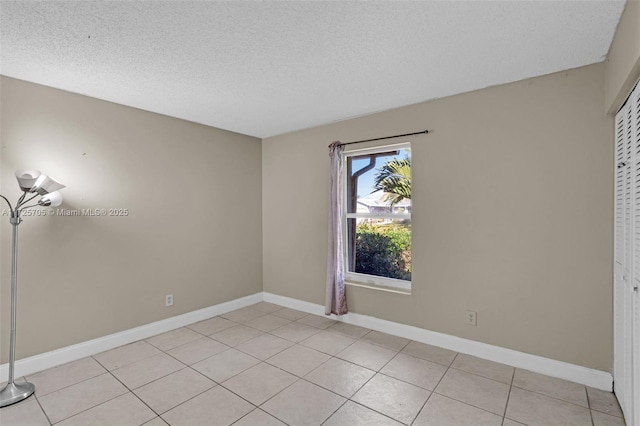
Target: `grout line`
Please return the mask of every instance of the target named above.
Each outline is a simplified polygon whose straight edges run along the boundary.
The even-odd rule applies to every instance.
[[[429,400],[434,393],[441,396],[461,403],[481,410],[499,417],[502,417],[502,424],[504,421],[504,415],[502,416],[486,409],[469,403],[464,401],[459,400],[450,396],[446,395],[436,392],[437,387],[442,381],[450,369],[453,369],[457,371],[464,371],[449,366],[441,378],[438,382],[429,398]],[[450,364],[453,365],[453,363],[459,354],[458,352]],[[512,380],[515,373],[515,368],[512,374]],[[428,399],[423,406],[422,410],[428,401]],[[508,401],[509,396],[508,394],[507,401]],[[506,410],[506,403],[505,405],[505,412]],[[503,382],[497,382],[503,384]],[[469,374],[474,374],[470,373],[466,372]],[[483,376],[475,375],[481,377]]]
[[[513,383],[515,375],[516,369],[514,368],[509,386],[509,391],[507,397],[507,399],[503,415],[502,423],[503,425],[506,417],[506,414],[509,403],[510,398],[513,387]]]
[[[504,416],[488,410],[485,408],[480,407],[458,399],[454,398],[450,396],[439,393],[434,391],[433,394],[437,395],[444,398],[452,400],[471,407],[484,412],[500,418],[501,420],[501,425],[504,421]],[[521,423],[523,422],[518,422]]]
[[[587,404],[589,409],[589,413],[591,421],[591,425],[594,426],[595,424],[593,417],[593,410],[591,409],[591,405],[588,391],[587,390],[586,386],[585,385],[584,389],[586,396]]]
[[[295,342],[294,344],[285,348],[280,350],[274,354],[270,355],[265,359],[258,358],[258,357],[248,352],[244,351],[241,349],[236,349],[239,351],[243,353],[251,356],[263,362],[267,363],[268,358],[269,359],[276,356],[285,351],[289,349],[294,347],[296,344]],[[270,366],[271,364],[268,363]]]
[[[371,371],[375,373],[349,397],[346,397],[336,392],[321,385],[312,382],[304,377],[300,377],[300,379],[327,391],[345,399],[345,402],[326,419],[323,423],[327,420],[348,402],[352,402],[353,403],[361,406],[393,420],[397,422],[402,423],[402,422],[372,408],[364,405],[352,399],[371,379],[376,376],[377,372],[369,369]],[[353,364],[362,368],[366,368],[355,364]]]
[[[435,391],[442,381],[448,372],[451,367],[448,367],[447,369],[440,379],[437,384],[434,388],[433,392],[435,393]]]
[[[152,354],[128,363],[117,367],[112,370],[116,370],[130,365],[143,360],[150,358],[154,356],[159,355],[159,353]],[[139,342],[143,342],[151,346],[161,352],[163,351],[150,344],[144,340],[141,340],[117,347],[110,350],[109,351],[119,349],[129,345],[134,344]],[[111,371],[96,358],[95,356],[105,352],[103,352],[96,354],[86,357],[91,358],[107,371]]]
[[[248,416],[252,413],[256,411],[260,411],[271,417],[284,424],[288,426],[290,425],[281,420],[269,413],[263,410],[256,406],[255,407],[255,408],[240,418],[236,420],[228,426],[232,426],[236,424],[244,418]]]
[[[169,423],[163,419],[161,416],[181,406],[194,399],[207,392],[212,390],[217,387],[221,387],[226,390],[232,393],[234,393],[224,387],[219,383],[214,381],[211,379],[207,377],[211,381],[216,384],[215,385],[209,388],[204,390],[193,396],[183,401],[177,405],[169,409],[158,415],[166,423]],[[252,406],[256,407],[255,404],[251,403],[245,399],[238,395],[236,395],[252,405]],[[152,409],[153,411],[157,413],[156,411]],[[197,370],[193,370],[195,371],[197,372]],[[131,392],[135,394],[133,391]],[[198,372],[200,375],[201,373]],[[252,409],[250,412],[253,411]]]
[[[521,387],[516,385],[512,385],[512,388],[515,388],[529,392],[549,398],[566,403],[585,409],[590,410],[589,408],[579,404],[556,397],[551,395],[536,391],[524,388]]]
[[[512,372],[512,377],[510,382],[508,383],[489,377],[484,376],[478,373],[465,370],[460,368],[454,367],[453,366],[449,368],[451,368],[457,371],[459,371],[465,373],[474,375],[478,377],[479,377],[499,383],[507,385],[510,385],[513,379],[513,374]],[[507,366],[514,369],[514,371],[516,371],[514,367]]]
[[[463,401],[441,393],[437,392],[434,391],[433,393],[446,398],[453,400],[472,407],[488,413],[493,414],[493,415],[504,419],[504,416],[488,410],[485,408],[475,405],[472,404],[468,402]]]
[[[427,398],[427,400],[422,405],[420,409],[416,415],[410,423],[410,425],[413,425],[422,412],[426,406],[426,405],[434,394],[436,392],[432,391]]]
[[[149,384],[157,381],[179,371],[181,371],[187,368],[190,369],[206,378],[214,383],[214,386],[204,390],[193,396],[189,398],[177,405],[162,413],[159,413],[152,408],[135,393],[134,390],[130,389],[125,385],[121,382],[125,387],[163,420],[167,423],[161,416],[172,410],[205,393],[213,389],[218,386],[222,387],[226,390],[233,393],[233,392],[222,385],[222,383],[218,382],[207,376],[195,369],[179,360],[171,355],[163,351],[167,355],[175,359],[186,367],[178,370],[161,377],[136,388],[134,389],[139,389]],[[236,395],[255,407],[255,404],[254,404],[238,395]],[[254,366],[252,366],[226,380],[228,380]],[[227,351],[228,349],[225,350],[211,356],[219,355],[217,354]]]
[[[51,420],[46,412],[42,406],[34,391],[34,398],[36,401],[42,412],[50,425],[52,425],[53,424]]]
[[[327,421],[329,419],[339,410],[351,400],[348,399],[346,397],[342,404],[337,408],[325,419],[321,422],[320,426],[324,425]]]
[[[127,395],[125,394],[130,393],[130,391],[125,385],[126,392],[123,393],[115,396],[85,409],[71,415],[62,419],[61,419],[55,423],[51,423],[53,424],[57,424],[68,419],[70,419],[74,417],[90,410],[104,404],[122,396]],[[110,372],[109,372],[105,374],[110,374]]]
[[[99,373],[90,377],[85,378],[79,381],[62,387],[49,392],[43,395],[39,395],[42,397],[48,396],[55,393],[59,391],[84,382],[105,374],[108,370],[98,363],[105,371]],[[87,356],[89,357],[82,358],[78,360],[59,366],[53,367],[52,369],[58,368],[64,366],[73,362],[79,361],[86,358],[92,358],[92,356]],[[27,376],[21,377],[26,381],[28,381]],[[39,372],[35,374],[39,374],[50,369]],[[94,361],[98,361],[94,359]]]
[[[205,377],[213,382],[215,385],[189,398],[176,406],[169,409],[162,413],[159,413],[150,406],[130,388],[126,385],[114,375],[111,371],[107,369],[108,372],[119,382],[132,394],[138,399],[154,413],[163,421],[167,423],[161,416],[167,412],[172,410],[178,406],[183,404],[188,401],[210,390],[219,385],[217,382],[197,371],[171,355],[164,351],[160,349],[159,350],[163,353],[179,362],[186,367],[172,372],[142,385],[134,389],[139,389],[149,384],[153,383],[170,375],[178,372],[188,368]],[[100,365],[106,369],[106,367],[101,364]],[[96,362],[100,362],[96,360]]]
[[[416,414],[411,420],[409,423],[409,425],[411,425],[415,422],[417,418],[423,410],[426,405],[432,396],[435,392],[431,391],[429,394],[429,395]]]
[[[206,337],[210,337],[210,336],[219,332],[221,332],[227,329],[240,324],[234,321],[232,321],[219,315],[218,315],[190,324],[183,326],[189,329]],[[219,318],[232,323],[229,327],[225,327],[215,331],[213,333],[207,334],[204,333],[191,328],[189,327],[202,322],[209,321],[216,318]]]
[[[412,425],[423,410],[426,405],[431,398],[436,392],[435,391],[451,367],[449,365],[445,371],[434,387],[429,396],[411,422]],[[456,354],[450,365],[452,365],[459,353],[456,353]],[[405,354],[405,355],[410,356],[412,355]],[[442,364],[437,364],[440,365]]]
[[[231,347],[204,359],[193,364],[194,365],[219,355],[230,350],[235,350],[254,359],[258,361],[258,363],[252,365],[233,375],[227,378],[220,382],[217,381],[203,373],[200,372],[196,369],[191,366],[187,366],[200,374],[201,374],[211,380],[218,385],[222,385],[222,383],[240,374],[241,374],[249,369],[254,367],[263,361],[253,356],[240,351],[232,347]]]
[[[117,377],[109,370],[107,369],[108,372],[112,377],[120,383],[128,392],[132,394],[138,399],[154,413],[158,416],[160,415],[144,401],[127,386]],[[101,363],[100,365],[104,368],[106,369]],[[100,362],[98,361],[96,360],[96,362]]]

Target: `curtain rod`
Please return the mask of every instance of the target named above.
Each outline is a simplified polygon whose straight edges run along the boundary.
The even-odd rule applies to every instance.
[[[410,136],[429,133],[428,129],[423,131],[405,134],[375,138],[371,139],[362,140],[349,142],[345,143],[341,143],[342,146],[347,145],[361,143],[375,141],[388,139],[395,138]]]

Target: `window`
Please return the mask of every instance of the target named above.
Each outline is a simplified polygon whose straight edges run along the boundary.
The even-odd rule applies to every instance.
[[[344,204],[343,233],[345,253],[345,280],[350,283],[379,286],[405,290],[411,290],[411,162],[410,145],[406,143],[369,149],[351,150],[343,153],[345,167]]]

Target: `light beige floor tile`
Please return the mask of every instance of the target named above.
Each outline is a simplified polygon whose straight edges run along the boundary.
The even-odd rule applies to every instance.
[[[614,393],[587,387],[588,398],[591,409],[611,415],[619,417],[624,417],[615,395]]]
[[[152,381],[172,373],[185,367],[184,364],[164,353],[162,353],[136,362],[115,370],[111,372],[126,386],[132,390],[144,385]]]
[[[265,332],[269,332],[275,329],[290,323],[291,321],[287,319],[273,315],[268,314],[261,317],[252,320],[245,323],[245,325]]]
[[[213,426],[222,425],[226,426],[231,424],[253,410],[254,406],[220,386],[216,386],[162,415],[162,418],[171,425],[209,425]]]
[[[259,363],[257,359],[234,349],[229,349],[197,363],[191,367],[215,381],[220,383],[253,366]]]
[[[329,317],[310,314],[297,320],[298,322],[318,328],[325,329],[334,325],[338,322]]]
[[[180,361],[188,365],[191,365],[223,351],[229,349],[229,347],[219,342],[207,337],[203,337],[169,351],[167,353]]]
[[[376,371],[380,369],[395,356],[397,352],[385,348],[360,341],[358,341],[337,354],[336,357],[343,359]]]
[[[400,337],[384,333],[377,331],[371,331],[360,339],[365,342],[375,344],[386,348],[391,350],[398,351],[402,350],[411,340]]]
[[[168,425],[162,418],[158,416],[148,422],[143,424],[142,426],[168,426]]]
[[[0,424],[3,426],[49,426],[50,423],[42,410],[35,397],[33,396],[24,401],[4,408],[0,408]]]
[[[222,315],[223,317],[235,322],[242,323],[252,320],[265,315],[266,313],[262,311],[249,307],[245,307]]]
[[[465,425],[472,426],[502,426],[502,417],[463,403],[434,393],[429,399],[413,424],[413,426],[461,426]]]
[[[547,376],[521,369],[516,369],[513,381],[513,386],[523,389],[543,394],[589,408],[587,400],[586,387],[582,385],[564,380]]]
[[[300,342],[300,344],[331,355],[335,355],[357,341],[348,337],[333,333],[329,333],[325,331],[322,331]]]
[[[623,418],[606,414],[596,411],[592,410],[593,426],[625,426],[625,422]]]
[[[507,384],[511,384],[511,383],[515,369],[513,367],[468,355],[464,354],[458,354],[451,367],[501,382]]]
[[[128,392],[128,390],[109,373],[98,376],[38,398],[41,405],[51,422],[55,423],[79,413]]]
[[[210,337],[229,346],[236,346],[265,333],[253,328],[242,325],[238,325],[210,335]]]
[[[324,423],[323,426],[343,426],[347,425],[352,426],[401,426],[402,424],[392,419],[363,406],[350,401],[348,401]]]
[[[457,354],[456,352],[435,346],[413,341],[411,341],[408,345],[403,348],[402,353],[434,362],[447,366],[450,366]]]
[[[320,329],[296,322],[292,322],[288,324],[271,331],[270,333],[296,343],[300,342],[321,331]]]
[[[186,327],[175,329],[146,339],[147,342],[161,350],[166,351],[196,340],[202,337],[200,334]]]
[[[374,371],[362,367],[337,358],[332,358],[310,373],[305,376],[305,379],[334,392],[348,398],[352,397],[363,385],[375,375]]]
[[[342,322],[338,322],[327,329],[327,331],[340,334],[354,339],[359,339],[372,330]]]
[[[298,376],[301,377],[308,373],[326,361],[331,357],[328,355],[300,345],[295,345],[268,359],[267,362],[275,366]]]
[[[283,309],[283,306],[278,305],[266,302],[259,302],[259,303],[249,306],[251,308],[266,313],[270,313]]]
[[[139,341],[133,343],[106,351],[93,356],[97,361],[110,371],[158,354],[162,352],[157,348],[144,341]]]
[[[286,426],[286,425],[274,417],[258,408],[253,411],[245,416],[237,422],[232,425],[234,426]]]
[[[527,426],[523,424],[507,418],[505,417],[503,421],[503,422],[502,426]]]
[[[57,425],[64,426],[100,426],[107,425],[130,426],[137,426],[142,424],[155,418],[156,414],[147,406],[131,393],[127,393],[65,420]]]
[[[190,329],[197,332],[208,336],[228,328],[238,325],[239,324],[225,318],[219,317],[215,317],[186,326]]]
[[[591,425],[591,418],[590,411],[586,408],[570,403],[536,393],[514,387],[512,387],[506,412],[506,417],[530,426],[586,426]]]
[[[289,320],[291,321],[295,321],[299,319],[308,315],[308,313],[288,308],[285,308],[272,312],[272,314]]]
[[[509,393],[509,385],[481,377],[476,375],[453,369],[449,369],[436,388],[435,392],[488,411],[503,417]]]
[[[287,340],[268,334],[264,334],[237,346],[235,348],[259,359],[264,360],[288,348],[294,344]]]
[[[344,398],[303,380],[300,380],[295,383],[262,405],[262,409],[272,415],[289,425],[304,426],[302,425],[316,426],[321,424],[346,401]]]
[[[261,363],[223,382],[223,386],[243,398],[256,405],[260,405],[270,398],[296,381],[296,377],[284,371],[265,363]]]
[[[383,368],[380,372],[386,375],[402,380],[429,390],[434,390],[444,375],[447,370],[445,366],[429,361],[399,353]]]
[[[352,397],[352,400],[392,418],[406,424],[410,424],[414,420],[429,397],[431,392],[413,385],[383,375],[377,374]]]
[[[199,373],[189,368],[185,368],[176,372],[147,384],[135,390],[134,393],[158,414],[161,414],[175,407],[193,397],[217,385],[216,383]]]
[[[90,357],[86,357],[63,365],[48,369],[27,377],[28,381],[35,385],[36,389],[36,394],[39,398],[50,393],[63,388],[103,374],[107,372],[100,364]]]

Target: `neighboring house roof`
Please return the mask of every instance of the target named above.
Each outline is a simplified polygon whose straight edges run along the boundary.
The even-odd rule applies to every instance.
[[[389,207],[389,203],[385,199],[386,193],[382,191],[376,191],[364,197],[358,198],[357,203],[368,208],[377,207]],[[407,199],[403,199],[403,200],[395,204],[394,207],[411,207],[411,200]]]

